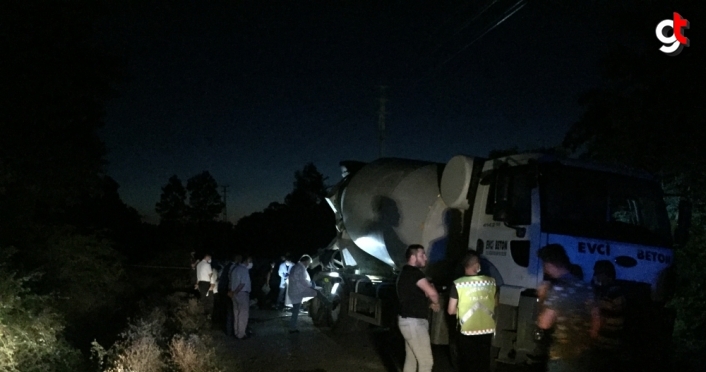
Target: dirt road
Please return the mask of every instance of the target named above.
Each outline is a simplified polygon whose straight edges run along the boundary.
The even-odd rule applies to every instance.
[[[252,310],[250,323],[255,335],[250,339],[242,340],[226,337],[223,332],[214,331],[213,335],[218,349],[218,353],[224,361],[228,372],[400,372],[404,359],[404,345],[401,336],[393,331],[359,324],[351,330],[345,333],[314,327],[308,315],[302,313],[299,318],[300,333],[288,334],[287,323],[291,314],[270,310]],[[434,372],[450,372],[454,370],[449,362],[448,346],[433,346],[435,362]],[[517,367],[502,366],[498,371],[523,371]]]

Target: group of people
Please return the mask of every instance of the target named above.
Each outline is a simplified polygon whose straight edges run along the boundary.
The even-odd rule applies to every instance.
[[[236,254],[231,261],[227,261],[218,267],[212,264],[212,258],[210,254],[205,254],[201,260],[193,260],[192,265],[196,273],[196,283],[194,287],[199,293],[199,299],[202,304],[205,317],[210,321],[215,308],[224,310],[225,322],[225,332],[239,340],[245,340],[254,335],[248,324],[250,307],[258,301],[250,298],[254,290],[259,293],[259,300],[264,306],[270,291],[270,282],[275,263],[269,263],[268,270],[264,271],[263,279],[254,281],[250,271],[253,267],[253,258],[248,255]],[[302,303],[311,298],[316,296],[318,287],[312,282],[307,270],[313,259],[308,255],[303,255],[295,265],[288,256],[283,258],[277,273],[280,278],[279,292],[274,307],[280,310],[284,310],[286,304],[291,305],[291,317],[289,325],[289,333],[298,333],[297,323]]]
[[[598,261],[594,267],[593,286],[577,276],[564,248],[556,243],[541,248],[537,255],[542,260],[544,272],[549,279],[537,289],[541,308],[537,320],[536,340],[547,344],[549,349],[547,367],[548,372],[577,372],[621,370],[620,361],[623,357],[621,339],[625,299],[615,281],[615,268],[607,261]],[[499,299],[499,289],[494,278],[481,272],[481,258],[475,251],[469,251],[462,260],[463,276],[455,280],[451,286],[446,312],[456,317],[458,361],[458,372],[473,371],[489,371],[491,364],[491,346],[496,327],[495,309]],[[410,245],[406,252],[407,263],[400,272],[396,284],[400,307],[398,325],[405,342],[405,354],[404,372],[432,372],[433,362],[429,332],[429,311],[441,312],[440,297],[435,287],[425,276],[422,270],[428,262],[424,247],[420,245]]]
[[[251,304],[250,295],[253,289],[250,271],[253,266],[252,256],[235,255],[232,260],[225,263],[219,269],[212,264],[212,258],[210,254],[205,254],[202,259],[193,264],[196,271],[196,283],[194,287],[199,293],[199,297],[206,319],[210,321],[214,312],[214,307],[225,309],[226,325],[226,333],[242,340],[251,337],[252,333],[248,327],[249,311]]]

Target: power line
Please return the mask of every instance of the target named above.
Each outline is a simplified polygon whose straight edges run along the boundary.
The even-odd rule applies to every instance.
[[[432,71],[424,77],[420,79],[415,82],[415,86],[420,82],[425,79],[431,76],[437,70],[444,66],[468,48],[502,23],[521,9],[526,5],[526,0],[519,0],[504,13],[502,18],[480,34],[470,42],[463,47],[457,52],[436,67],[432,69]]]
[[[498,0],[494,0],[488,4],[480,10],[480,12],[473,17],[468,21],[459,29],[454,32],[449,38],[450,39],[457,35],[469,26],[488,10],[495,4],[496,4]],[[424,58],[428,58],[438,52],[445,43],[446,42],[442,42],[437,44],[435,49],[424,57],[419,58],[418,61],[420,61]],[[442,28],[440,27],[435,33],[437,33]],[[416,69],[414,68],[410,71],[412,72]],[[460,10],[456,13],[456,14],[460,13]],[[442,23],[446,24],[447,22]]]
[[[227,190],[229,186],[230,185],[222,185],[223,194],[224,208],[224,212],[223,217],[224,221],[228,221],[227,204]]]
[[[380,100],[380,105],[378,119],[378,128],[379,150],[379,158],[383,158],[383,148],[385,136],[386,123],[385,122],[387,112],[386,111],[386,101],[387,103],[386,92],[387,86],[380,86],[381,93]]]
[[[473,40],[452,56],[441,64],[438,68],[442,67],[473,44],[502,23],[521,9],[526,5],[526,0],[519,0],[514,6],[509,9],[506,13],[516,7],[516,9],[497,22],[480,35]],[[517,5],[521,3],[523,3],[518,8]]]
[[[461,6],[451,15],[447,17],[432,31],[427,36],[420,44],[420,46],[425,43],[429,41],[433,41],[433,37],[440,33],[441,31],[453,18],[472,5],[472,2],[467,2]],[[493,0],[494,3],[498,0]]]

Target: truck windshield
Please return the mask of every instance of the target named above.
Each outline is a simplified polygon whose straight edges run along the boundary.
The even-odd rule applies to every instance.
[[[540,187],[542,230],[545,232],[665,247],[671,246],[671,235],[669,222],[660,187],[657,183],[640,178],[555,164],[543,166],[540,171]]]

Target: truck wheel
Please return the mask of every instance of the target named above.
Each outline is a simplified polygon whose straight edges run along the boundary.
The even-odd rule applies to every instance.
[[[347,315],[348,299],[347,293],[343,297],[339,297],[334,300],[331,305],[328,314],[328,325],[332,328],[337,328],[343,318]]]
[[[343,305],[341,299],[336,299],[331,303],[326,303],[318,298],[311,299],[311,302],[309,316],[310,316],[314,325],[319,327],[336,328],[342,317],[342,308],[347,306],[347,302]]]
[[[363,323],[354,318],[349,315],[349,294],[346,288],[342,288],[340,295],[333,301],[333,305],[329,315],[329,323],[332,329],[333,330],[338,333],[346,333],[358,331]]]
[[[323,304],[319,298],[316,297],[310,301],[309,315],[312,321],[315,326],[326,326],[326,308],[325,304]]]

